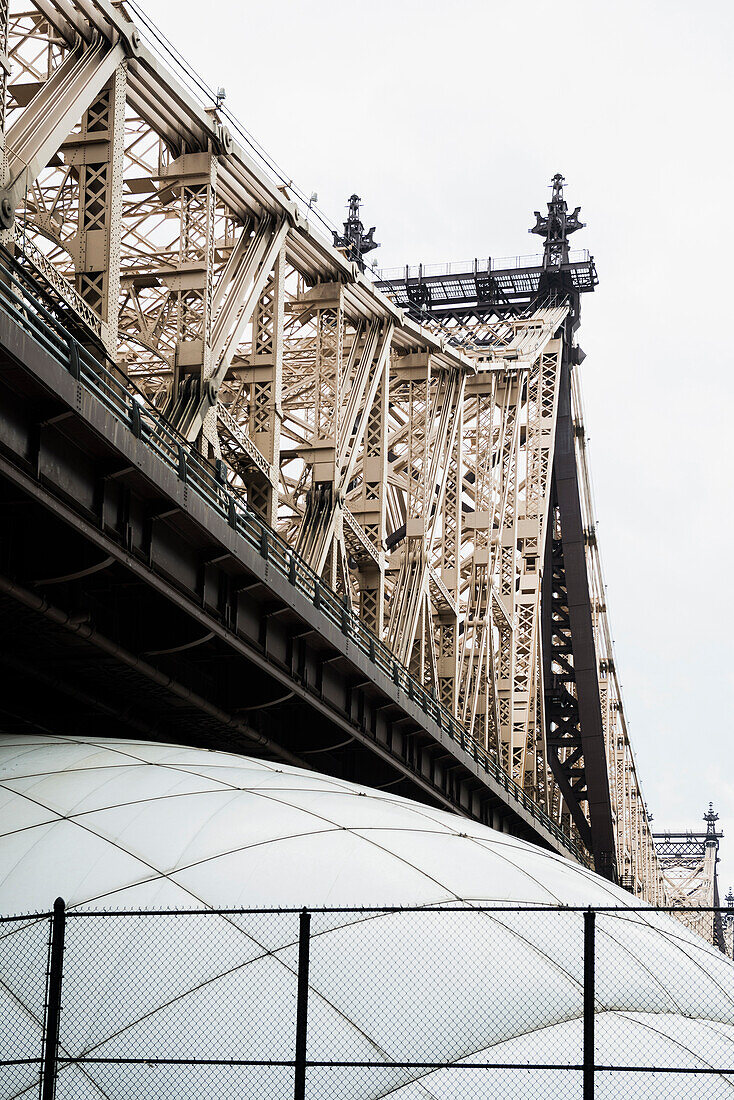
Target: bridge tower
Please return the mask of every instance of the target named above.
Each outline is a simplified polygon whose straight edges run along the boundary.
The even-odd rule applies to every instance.
[[[717,816],[711,803],[703,817],[706,827],[705,831],[663,832],[654,834],[656,848],[663,872],[669,904],[703,909],[720,906],[717,871],[719,843],[724,834],[716,829]],[[685,915],[680,918],[722,950],[726,951],[726,931],[729,927],[729,920],[720,913],[703,912],[699,915]],[[730,891],[726,904],[734,904],[734,898]]]
[[[561,299],[569,302],[560,372],[549,523],[541,593],[547,745],[549,763],[585,845],[593,852],[596,869],[613,879],[626,872],[617,867],[609,780],[602,719],[599,666],[595,643],[586,548],[592,533],[584,525],[574,436],[578,428],[572,413],[573,372],[583,358],[574,336],[580,324],[580,296],[569,269],[569,235],[584,227],[579,218],[580,206],[569,215],[563,189],[565,180],[559,172],[552,179],[552,195],[546,217],[536,212],[536,225],[528,231],[544,237],[543,270],[539,280],[536,302]]]
[[[461,523],[473,543],[473,569],[456,700],[473,732],[488,739],[495,724],[505,767],[537,797],[546,797],[591,852],[597,870],[641,893],[642,880],[632,867],[652,858],[650,839],[639,841],[646,828],[624,730],[613,733],[623,717],[607,628],[585,461],[578,369],[584,357],[577,343],[581,294],[593,290],[598,280],[592,256],[572,254],[568,237],[584,227],[577,208],[569,213],[560,172],[553,176],[547,213],[535,212],[536,224],[528,231],[544,238],[542,259],[516,267],[517,261],[475,260],[471,271],[466,264],[383,273],[378,285],[425,325],[433,326],[477,360],[478,376],[467,383],[467,394],[481,406],[501,408],[498,415],[463,413],[474,439],[494,430],[506,481],[494,491],[511,501],[508,512],[495,522],[496,532],[482,530],[484,502],[465,514]],[[499,607],[488,617],[479,595],[490,582],[481,563],[493,541],[499,541]],[[469,668],[466,653],[481,649],[480,624],[490,620],[500,636],[496,661],[482,670]],[[495,682],[495,712],[479,713],[485,678]],[[544,324],[550,326],[551,344],[532,340]],[[618,815],[612,805],[618,802],[635,807]],[[491,389],[487,372],[501,370]],[[481,457],[468,460],[481,469]],[[549,769],[553,784],[541,778]]]

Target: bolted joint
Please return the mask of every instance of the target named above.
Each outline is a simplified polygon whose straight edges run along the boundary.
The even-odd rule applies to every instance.
[[[306,220],[295,202],[284,202],[285,212],[285,216],[290,226],[296,228],[304,228],[308,226],[307,218]]]
[[[0,228],[8,230],[13,227],[15,220],[15,212],[13,203],[9,193],[5,192],[0,195]]]
[[[210,378],[203,381],[200,392],[200,397],[196,421],[200,428],[209,412],[216,407],[218,402],[218,388],[213,379]]]
[[[214,142],[215,146],[215,150],[218,155],[231,155],[233,148],[233,140],[230,130],[223,124],[217,122]]]
[[[141,42],[138,30],[132,23],[127,21],[116,24],[127,57],[136,58],[140,56],[141,50]]]

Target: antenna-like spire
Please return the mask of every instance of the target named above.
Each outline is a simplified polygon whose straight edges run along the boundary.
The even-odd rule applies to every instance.
[[[558,172],[551,180],[552,198],[548,205],[548,216],[542,216],[539,211],[535,211],[536,223],[528,232],[545,237],[543,268],[556,269],[569,262],[569,253],[568,236],[585,225],[579,221],[580,207],[576,207],[572,213],[568,214],[568,207],[563,195],[564,177]]]

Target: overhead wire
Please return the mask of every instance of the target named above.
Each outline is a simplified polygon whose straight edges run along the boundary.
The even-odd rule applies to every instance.
[[[152,41],[152,48],[165,60],[170,60],[184,76],[190,90],[195,90],[201,99],[211,102],[221,116],[227,120],[232,128],[258,157],[270,173],[284,187],[293,192],[309,213],[319,220],[328,233],[339,232],[338,228],[324,211],[313,203],[285,172],[236,116],[223,105],[218,95],[195,70],[168,38],[149,17],[136,0],[126,0],[126,6],[133,11]],[[471,341],[462,338],[436,317],[422,314],[419,323],[429,325],[455,347],[462,347]]]
[[[166,36],[154,23],[135,0],[126,0],[126,5],[136,16],[151,39],[151,47],[166,60],[170,60],[184,76],[190,90],[194,90],[204,102],[204,107],[209,100],[219,114],[229,122],[232,128],[259,159],[280,184],[292,192],[311,215],[318,219],[330,234],[338,229],[325,212],[309,199],[306,194],[285,172],[236,116],[221,101],[218,95],[195,70]]]

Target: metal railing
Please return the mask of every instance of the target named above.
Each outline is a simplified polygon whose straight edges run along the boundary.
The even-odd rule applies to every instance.
[[[154,454],[195,495],[228,522],[231,528],[318,610],[325,620],[338,629],[348,643],[369,659],[428,718],[577,861],[588,865],[589,857],[571,838],[506,772],[419,680],[395,657],[390,649],[279,535],[246,506],[245,501],[226,481],[224,464],[209,464],[166,420],[162,414],[112,363],[105,364],[88,351],[66,328],[33,279],[4,249],[0,249],[0,308],[78,381],[77,382]]]
[[[259,1097],[372,1100],[383,1096],[593,1100],[596,1085],[606,1100],[729,1096],[734,1085],[734,963],[669,916],[673,909],[464,904],[416,907],[97,911],[69,909],[57,898],[53,912],[0,918],[4,1006],[0,1021],[0,1086],[2,1097],[38,1096],[43,1100],[177,1096],[193,1100]]]
[[[533,254],[496,258],[491,257],[470,259],[436,264],[423,264],[383,269],[379,268],[371,269],[377,282],[397,280],[402,280],[455,275],[469,275],[524,268],[537,268],[542,266],[544,254]],[[586,249],[570,250],[568,261],[572,264],[589,262],[591,253]]]

